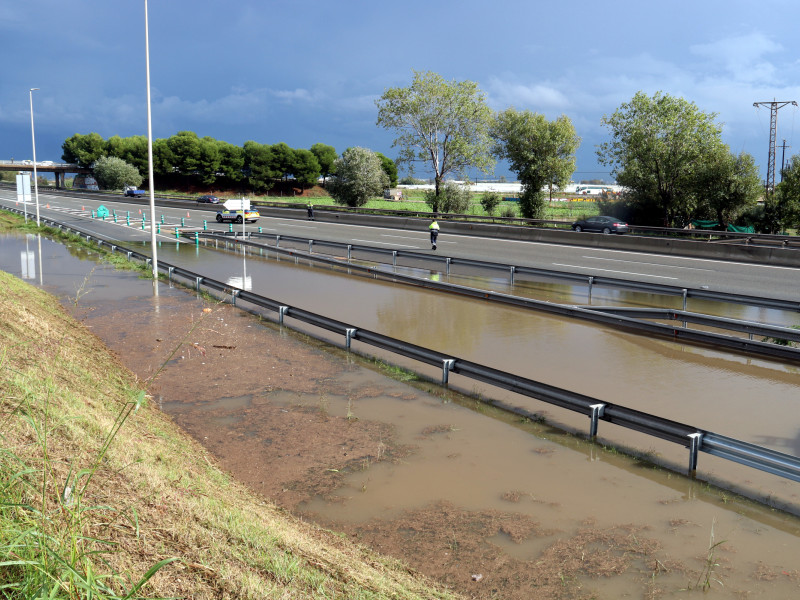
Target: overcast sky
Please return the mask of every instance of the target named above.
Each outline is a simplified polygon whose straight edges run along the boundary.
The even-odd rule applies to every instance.
[[[166,138],[184,129],[239,145],[248,140],[269,144],[284,142],[297,149],[319,142],[330,144],[340,152],[350,146],[364,146],[395,158],[392,133],[377,127],[375,101],[386,88],[410,85],[413,70],[437,72],[447,79],[477,81],[495,111],[511,106],[542,113],[552,120],[563,113],[572,120],[582,140],[574,180],[610,177],[596,161],[595,146],[609,138],[600,121],[640,90],[650,94],[659,90],[694,102],[703,111],[718,113],[724,140],[734,152],[750,152],[765,174],[769,142],[769,109],[752,107],[755,101],[800,100],[800,1],[678,0],[668,3],[634,1],[408,0],[404,2],[305,0],[149,0],[151,87],[154,138]],[[0,50],[4,59],[0,79],[0,159],[32,159],[29,89],[34,87],[34,111],[38,160],[60,160],[62,142],[73,134],[146,135],[144,0],[20,0],[0,3]],[[788,156],[800,152],[800,118],[796,107],[788,106],[778,112],[778,146],[786,139]],[[496,174],[509,174],[501,165]]]

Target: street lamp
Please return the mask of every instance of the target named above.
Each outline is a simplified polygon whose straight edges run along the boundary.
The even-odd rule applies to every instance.
[[[34,121],[32,97],[32,92],[40,89],[38,88],[31,88],[29,91],[32,138],[33,154],[33,166],[34,182],[35,196],[36,210],[37,226],[40,226],[39,204],[38,189],[37,167],[34,125]]]
[[[152,272],[155,288],[157,291],[158,275],[156,231],[155,225],[156,221],[154,195],[153,158],[152,133],[151,99],[150,88],[150,69],[149,46],[148,7],[146,0],[144,1],[145,23],[146,67],[146,81],[147,121],[148,137],[147,135],[148,159],[148,174],[151,220],[151,240],[152,262]]]

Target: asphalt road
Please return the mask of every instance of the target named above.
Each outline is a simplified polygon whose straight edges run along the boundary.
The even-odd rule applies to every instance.
[[[795,268],[699,258],[668,256],[640,251],[628,251],[460,235],[440,233],[436,254],[443,256],[468,258],[593,275],[742,294],[796,301],[800,301],[800,269]],[[388,228],[262,216],[258,223],[246,226],[247,230],[256,231],[260,226],[264,232],[380,247],[389,249],[431,252],[426,223],[421,223],[421,231],[396,230]],[[87,214],[98,207],[100,201],[49,194],[40,192],[40,214],[79,227],[90,233],[123,242],[129,241],[150,242],[149,213],[145,230],[141,229],[141,212],[150,213],[146,205],[126,203],[122,197],[117,201],[102,200],[109,210],[116,210],[118,221],[93,219]],[[200,205],[191,209],[156,206],[157,219],[165,215],[158,240],[175,242],[174,227],[202,228],[204,218],[210,230],[229,230],[229,225],[214,222],[217,206]],[[10,191],[0,190],[0,203],[14,205],[15,196]],[[126,211],[130,212],[131,225],[127,226]],[[243,226],[233,224],[237,231]]]

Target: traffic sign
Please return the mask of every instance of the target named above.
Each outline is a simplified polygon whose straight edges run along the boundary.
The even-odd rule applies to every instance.
[[[226,201],[223,205],[227,210],[250,210],[250,200],[242,198],[243,199],[231,199]]]

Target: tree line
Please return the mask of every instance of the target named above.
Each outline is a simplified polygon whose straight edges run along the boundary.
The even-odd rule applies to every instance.
[[[280,182],[291,180],[304,189],[315,185],[322,176],[323,181],[335,173],[335,164],[338,157],[335,147],[321,143],[313,144],[310,149],[294,148],[283,142],[269,145],[247,140],[242,147],[209,137],[200,137],[192,131],[182,131],[168,138],[156,139],[153,143],[153,169],[155,177],[166,177],[173,181],[180,178],[210,187],[221,184],[228,186],[247,186],[255,192],[267,192]],[[62,159],[67,162],[94,169],[101,179],[108,173],[104,187],[117,189],[125,185],[140,185],[144,174],[148,173],[147,138],[143,136],[120,137],[115,135],[106,140],[97,133],[73,135],[62,143]],[[397,185],[397,167],[391,159],[379,153],[375,153],[387,178],[387,183]],[[127,169],[118,161],[122,161],[134,169]]]
[[[639,91],[630,102],[623,103],[615,112],[602,118],[602,124],[609,129],[610,141],[600,144],[596,152],[600,163],[609,166],[618,183],[626,188],[621,201],[608,206],[609,211],[642,225],[683,226],[694,220],[714,220],[721,224],[751,225],[761,231],[773,231],[800,225],[800,154],[791,159],[775,192],[764,190],[754,158],[745,152],[734,154],[722,140],[722,127],[715,114],[702,111],[692,102],[660,92],[649,96]],[[565,187],[575,171],[575,153],[581,142],[570,119],[564,115],[550,121],[540,114],[511,107],[496,113],[487,107],[485,96],[476,83],[468,81],[447,81],[433,72],[415,72],[411,86],[387,89],[377,101],[378,125],[397,132],[393,145],[399,148],[398,164],[407,166],[412,174],[416,163],[434,174],[435,189],[430,202],[434,211],[449,197],[445,178],[452,173],[466,179],[473,168],[488,173],[496,159],[505,159],[522,184],[520,210],[526,218],[542,218],[548,190]]]

